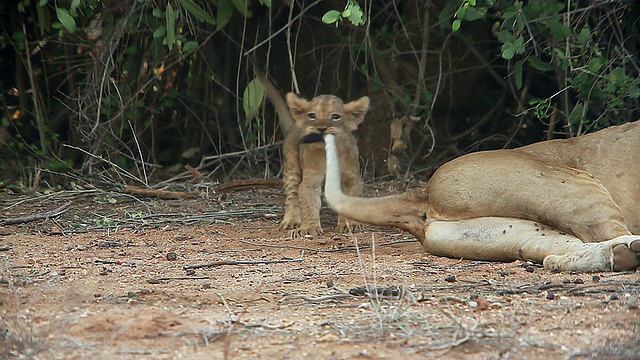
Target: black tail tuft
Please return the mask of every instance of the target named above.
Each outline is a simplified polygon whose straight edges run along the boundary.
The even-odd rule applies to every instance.
[[[306,144],[308,143],[323,142],[323,137],[321,133],[312,133],[305,135],[300,141],[300,143]]]

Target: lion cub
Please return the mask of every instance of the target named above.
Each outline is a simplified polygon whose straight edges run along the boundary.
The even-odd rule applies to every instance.
[[[357,141],[352,133],[364,119],[369,107],[369,98],[365,96],[357,100],[345,104],[337,97],[330,95],[320,95],[308,101],[289,92],[286,98],[294,123],[284,141],[284,168],[285,212],[281,225],[281,229],[292,229],[290,236],[295,237],[308,235],[315,236],[323,232],[320,222],[322,184],[325,177],[325,151],[323,142],[301,143],[303,137],[312,134],[316,134],[321,137],[324,130],[330,127],[342,129],[336,139],[338,151],[340,156],[342,187],[345,193],[355,196],[360,196],[363,189],[363,182],[360,171]],[[339,215],[337,231],[344,232],[347,228],[345,218]],[[361,224],[350,221],[352,227],[361,227]]]

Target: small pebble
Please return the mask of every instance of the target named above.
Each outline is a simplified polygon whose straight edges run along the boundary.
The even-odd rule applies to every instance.
[[[332,279],[330,277],[326,282],[326,286],[329,288],[333,288],[334,287],[334,283]]]
[[[584,284],[584,280],[581,278],[576,278],[574,281],[575,284]]]
[[[592,281],[595,282],[599,282],[601,278],[600,277],[599,275],[595,275],[592,277]]]
[[[612,295],[611,293],[610,300],[618,300],[618,295],[617,293],[613,293]]]
[[[454,275],[450,275],[448,276],[443,279],[447,282],[456,282],[456,277]]]
[[[174,252],[168,252],[166,255],[166,260],[171,261],[173,261],[177,260],[177,254]]]
[[[546,294],[546,299],[551,300],[553,300],[555,298],[555,294],[553,292],[549,291]]]
[[[132,291],[128,291],[130,292],[127,292],[127,297],[132,298],[136,296],[136,293]]]
[[[525,270],[528,272],[533,273],[535,271],[535,267],[531,266],[527,266]]]

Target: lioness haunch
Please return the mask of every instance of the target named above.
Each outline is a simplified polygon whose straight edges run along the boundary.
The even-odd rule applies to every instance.
[[[327,169],[325,196],[330,206],[342,216],[364,223],[394,226],[408,231],[418,238],[429,253],[449,257],[495,261],[534,260],[553,270],[618,271],[634,269],[640,265],[640,235],[631,235],[640,233],[640,121],[603,129],[595,133],[570,139],[546,141],[515,149],[478,152],[459,157],[441,166],[424,187],[401,194],[377,198],[361,198],[343,194],[340,184],[339,162],[333,133],[340,130],[329,128],[324,135]]]

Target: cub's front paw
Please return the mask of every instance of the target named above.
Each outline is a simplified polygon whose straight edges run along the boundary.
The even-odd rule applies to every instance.
[[[618,244],[613,246],[612,250],[613,254],[613,270],[617,271],[621,271],[632,270],[640,266],[640,238],[636,239],[627,243]]]
[[[295,219],[288,218],[284,218],[280,225],[280,229],[282,230],[297,229],[300,225],[300,221]]]
[[[305,226],[301,226],[300,228],[290,231],[290,237],[293,238],[303,237],[308,235],[312,236],[316,236],[322,234],[323,230],[321,226],[318,223],[317,225]]]

